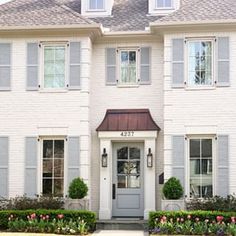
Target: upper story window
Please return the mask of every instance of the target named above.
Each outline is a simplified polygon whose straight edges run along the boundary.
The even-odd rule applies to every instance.
[[[119,55],[119,60],[120,64],[119,73],[120,76],[119,81],[120,84],[136,84],[138,81],[137,75],[138,61],[138,50],[131,49],[129,50],[120,50]]]
[[[209,40],[198,40],[190,41],[192,40],[188,41],[187,51],[188,51],[187,55],[188,65],[188,85],[191,86],[209,86],[213,85],[213,41]]]
[[[168,9],[173,8],[173,0],[156,0],[156,6],[157,10],[158,8],[163,9],[161,8]]]
[[[89,10],[96,10],[94,11],[99,10],[104,10],[105,8],[104,4],[104,0],[89,0]]]
[[[190,197],[195,198],[199,198],[212,197],[213,195],[213,139],[211,138],[191,138],[189,141],[189,170],[190,176],[189,181],[190,193]]]
[[[66,45],[44,45],[43,48],[43,65],[44,69],[43,78],[43,84],[45,89],[60,88],[58,89],[65,88],[66,82],[65,83],[66,77]]]

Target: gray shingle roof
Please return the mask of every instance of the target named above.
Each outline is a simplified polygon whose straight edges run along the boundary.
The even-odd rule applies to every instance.
[[[0,6],[0,26],[33,26],[56,25],[62,25],[83,24],[87,25],[93,23],[93,21],[89,19],[83,17],[79,14],[71,9],[62,4],[62,2],[55,0],[14,0]]]
[[[176,22],[174,23],[183,22],[188,22],[211,21],[232,20],[236,20],[236,0],[185,0],[180,9],[175,12],[156,21],[157,23],[160,22]]]

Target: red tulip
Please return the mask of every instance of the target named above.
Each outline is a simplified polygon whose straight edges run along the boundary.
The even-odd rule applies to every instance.
[[[224,218],[223,216],[217,216],[216,218],[217,222],[221,222]]]

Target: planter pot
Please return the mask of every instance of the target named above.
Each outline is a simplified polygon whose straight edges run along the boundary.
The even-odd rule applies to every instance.
[[[185,210],[185,200],[183,199],[179,199],[181,200],[162,200],[161,204],[163,212],[164,211],[174,211]]]
[[[64,209],[65,208],[67,210],[89,210],[89,200],[84,198],[85,199],[65,199]]]

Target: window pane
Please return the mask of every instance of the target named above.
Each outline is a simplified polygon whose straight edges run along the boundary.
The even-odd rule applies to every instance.
[[[124,66],[126,67],[122,66],[121,69],[121,82],[123,83],[127,83],[128,81],[128,76],[129,78],[128,74],[129,70],[128,71],[128,66]]]
[[[104,0],[97,0],[97,9],[104,9],[105,8],[104,5]]]
[[[200,174],[200,159],[191,159],[190,162],[190,176],[193,177]]]
[[[54,158],[64,158],[64,140],[55,140],[54,143],[55,147],[54,148]]]
[[[54,177],[64,177],[64,160],[62,159],[55,159],[54,162]]]
[[[203,139],[202,142],[202,157],[212,157],[212,139]]]
[[[128,176],[118,176],[118,188],[128,188]]]
[[[52,194],[52,179],[43,179],[43,194],[50,195]]]
[[[128,174],[129,172],[129,163],[124,161],[118,161],[117,164],[117,173],[120,174]]]
[[[90,0],[90,9],[96,9],[96,0]]]
[[[64,180],[62,179],[55,179],[54,182],[54,196],[63,196],[63,188]]]
[[[140,159],[140,149],[136,148],[132,148],[128,149],[130,150],[130,159]]]
[[[44,159],[43,162],[43,177],[47,177],[52,178],[53,176],[53,159]]]
[[[43,143],[43,158],[53,158],[53,141],[51,140],[44,140]]]
[[[163,8],[164,6],[164,0],[156,0],[156,6],[159,8]]]
[[[140,188],[140,176],[138,175],[136,176],[129,176],[129,188]]]
[[[165,7],[172,7],[172,0],[165,0]]]
[[[124,147],[120,149],[117,151],[117,158],[120,159],[128,159],[128,147]]]
[[[191,139],[190,142],[190,157],[200,157],[200,139]]]
[[[122,51],[121,54],[121,62],[122,64],[126,64],[127,66],[128,62],[128,51]]]

